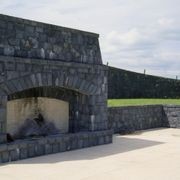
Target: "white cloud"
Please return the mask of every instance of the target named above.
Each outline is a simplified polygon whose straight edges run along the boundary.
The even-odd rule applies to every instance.
[[[168,27],[168,28],[172,26],[173,26],[174,22],[175,22],[174,19],[166,18],[160,18],[158,21],[159,25],[163,27]]]
[[[113,31],[108,34],[107,36],[107,40],[112,43],[118,44],[131,45],[135,44],[142,39],[142,37],[136,28],[132,29],[130,31],[123,33],[118,33],[117,31]]]

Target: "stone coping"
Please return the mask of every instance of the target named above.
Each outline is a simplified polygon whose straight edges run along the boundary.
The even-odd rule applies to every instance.
[[[0,14],[0,17],[5,20],[18,23],[23,23],[27,25],[36,26],[38,26],[46,28],[52,28],[58,30],[67,30],[73,32],[78,32],[94,37],[98,38],[99,36],[99,34],[91,32],[80,30],[72,28],[66,27],[61,26],[48,23],[41,22],[33,20],[30,20],[18,17],[10,16],[11,15]]]

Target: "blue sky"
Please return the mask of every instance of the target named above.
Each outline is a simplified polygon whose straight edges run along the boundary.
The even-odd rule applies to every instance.
[[[104,63],[109,62],[109,65],[142,73],[145,68],[147,73],[157,75],[175,78],[176,74],[180,77],[180,5],[180,0],[37,0],[0,0],[0,13],[49,23],[95,32],[100,34],[100,44]]]

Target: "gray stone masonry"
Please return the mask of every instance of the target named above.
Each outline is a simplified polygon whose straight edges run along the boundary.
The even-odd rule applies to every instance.
[[[180,106],[174,105],[165,105],[167,106],[163,106],[164,114],[165,123],[168,127],[173,128],[180,128]]]
[[[112,141],[112,132],[108,128],[107,103],[107,80],[108,68],[102,64],[101,54],[97,34],[82,31],[43,23],[22,19],[4,15],[0,15],[0,162],[7,162],[41,155],[54,153],[113,142]],[[69,102],[69,133],[63,135],[49,136],[35,140],[16,140],[9,144],[6,137],[8,133],[6,125],[7,123],[6,115],[7,107],[7,101],[28,97],[48,97],[63,100]]]
[[[40,89],[39,96],[49,97],[53,97],[59,99],[63,99],[69,102],[71,107],[74,114],[78,111],[77,125],[75,131],[89,131],[106,130],[108,125],[107,114],[107,68],[101,65],[93,65],[78,63],[47,60],[35,59],[20,58],[14,57],[0,56],[0,125],[0,133],[6,133],[6,104],[7,100],[18,99],[20,95],[18,94],[25,95],[22,97],[29,97],[33,96],[34,92],[32,89]],[[74,122],[75,115],[72,115],[72,121]],[[26,91],[32,90],[27,95]],[[47,91],[48,87],[50,89]]]
[[[148,105],[146,106],[139,106],[119,107],[112,107],[108,108],[108,125],[109,129],[111,129],[116,133],[124,134],[131,133],[138,130],[142,130],[154,128],[165,127],[176,128],[180,128],[180,106],[176,105]]]
[[[19,57],[30,58],[46,59],[59,60],[69,62],[76,62],[92,64],[102,64],[100,49],[98,39],[99,35],[92,33],[58,26],[27,20],[4,15],[0,14],[0,55]]]
[[[109,124],[109,128],[113,129],[114,131],[114,133],[120,133],[122,134],[134,132],[134,131],[147,129],[161,127],[163,126],[163,107],[160,105],[151,105],[147,106],[138,106],[120,107],[116,107],[108,108],[108,114]]]

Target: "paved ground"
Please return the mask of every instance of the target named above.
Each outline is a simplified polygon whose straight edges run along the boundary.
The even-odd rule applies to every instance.
[[[157,129],[149,131],[140,132],[133,135],[121,136],[114,136],[114,144],[106,145],[96,147],[79,150],[34,158],[0,166],[0,180],[73,180],[137,180],[180,180],[180,129]]]

